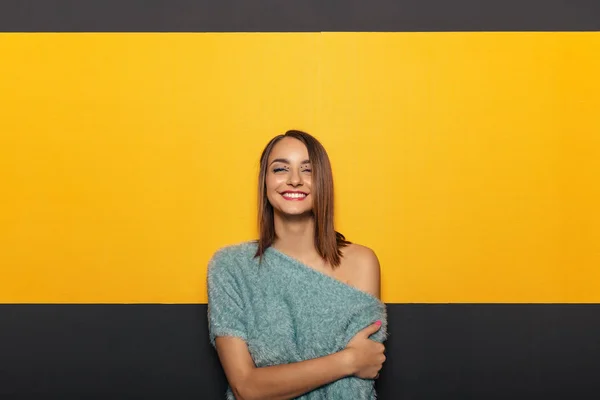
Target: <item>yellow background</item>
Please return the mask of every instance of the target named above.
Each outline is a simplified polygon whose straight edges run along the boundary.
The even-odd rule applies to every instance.
[[[0,264],[0,302],[117,303],[141,302],[190,303],[207,302],[204,283],[207,260],[219,246],[255,238],[256,178],[259,153],[271,137],[290,128],[304,129],[318,137],[326,147],[334,165],[338,228],[351,240],[374,248],[381,260],[383,301],[391,302],[600,302],[600,33],[259,33],[249,34],[0,34]]]

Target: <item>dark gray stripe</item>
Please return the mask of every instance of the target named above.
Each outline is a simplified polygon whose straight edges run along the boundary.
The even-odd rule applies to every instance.
[[[387,345],[388,358],[378,384],[380,399],[569,399],[596,399],[600,390],[600,305],[528,304],[505,305],[501,304],[390,304],[388,309],[391,335]],[[0,399],[170,399],[224,399],[225,380],[216,355],[208,342],[205,305],[0,305]]]
[[[346,31],[600,31],[600,1],[596,0],[451,0],[364,0],[358,1],[336,0],[156,0],[1,0],[0,5],[0,31],[43,32],[135,32],[267,32]]]

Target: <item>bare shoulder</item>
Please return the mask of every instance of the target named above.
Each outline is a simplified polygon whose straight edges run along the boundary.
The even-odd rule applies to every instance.
[[[380,264],[376,253],[368,247],[353,243],[342,249],[344,260],[344,266],[350,274],[352,282],[356,287],[373,295],[378,298],[380,297]]]
[[[379,262],[377,257],[374,251],[370,248],[366,246],[354,243],[352,243],[342,249],[342,252],[346,261],[353,265],[362,265],[366,268],[379,268]]]

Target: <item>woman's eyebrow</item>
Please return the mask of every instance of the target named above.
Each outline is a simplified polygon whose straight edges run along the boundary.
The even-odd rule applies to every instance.
[[[290,164],[289,160],[282,158],[276,158],[278,159],[274,159],[269,165],[273,164],[274,163],[278,162],[286,164]]]
[[[273,160],[272,161],[269,165],[273,164],[274,163],[278,162],[286,164],[291,164],[289,160],[287,159],[282,158],[278,158]],[[306,159],[301,162],[301,164],[309,164],[310,162],[310,160]]]

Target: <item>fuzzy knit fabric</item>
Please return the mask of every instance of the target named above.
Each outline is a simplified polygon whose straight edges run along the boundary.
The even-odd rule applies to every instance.
[[[370,338],[382,343],[386,338],[387,318],[385,304],[375,297],[316,270],[273,248],[267,248],[261,264],[254,256],[257,248],[256,242],[246,242],[220,249],[211,258],[208,269],[208,304],[209,336],[213,347],[217,336],[235,336],[244,340],[257,367],[269,366],[297,362],[325,356],[342,350],[357,332],[378,320],[382,320],[382,328]],[[298,397],[303,400],[359,400],[376,398],[373,380],[353,377],[343,378]],[[226,399],[235,400],[230,388],[227,388]]]

